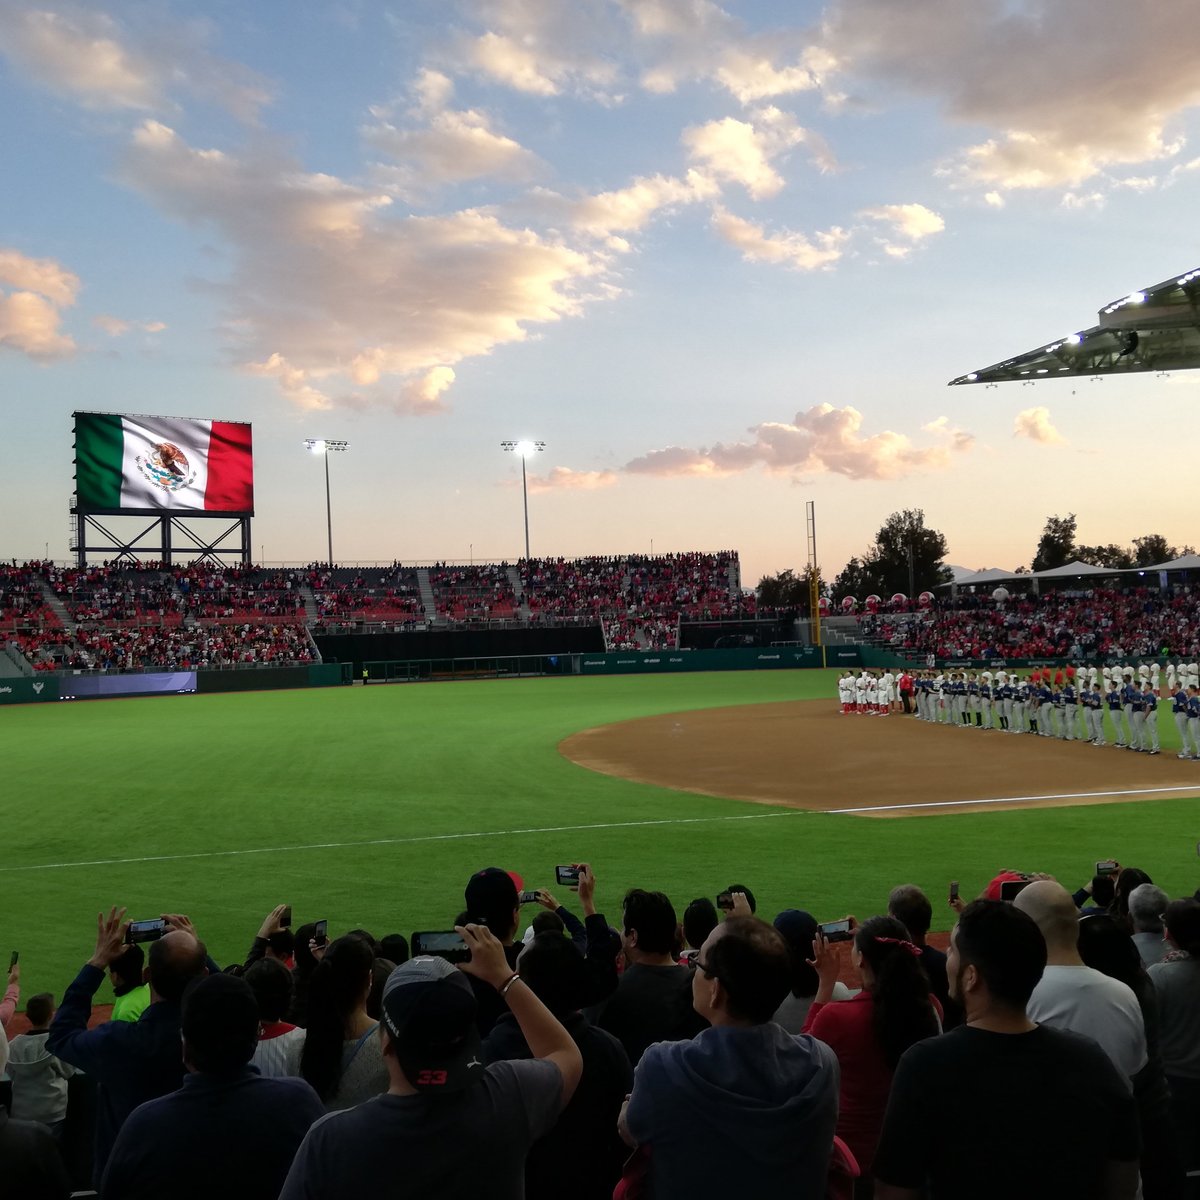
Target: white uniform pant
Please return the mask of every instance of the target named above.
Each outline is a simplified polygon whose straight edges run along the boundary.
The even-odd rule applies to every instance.
[[[1145,742],[1146,728],[1145,713],[1139,710],[1131,710],[1131,736],[1130,745],[1137,750],[1146,749]]]
[[[1190,753],[1188,748],[1189,740],[1188,720],[1186,712],[1178,712],[1173,714],[1175,723],[1180,739],[1180,752],[1186,755]]]
[[[1092,740],[1098,744],[1103,745],[1105,742],[1103,716],[1104,711],[1102,707],[1094,707],[1090,712]]]
[[[1119,729],[1118,732],[1118,742],[1132,747],[1134,745],[1133,736],[1133,713],[1132,706],[1128,704],[1123,704],[1122,709],[1124,716],[1125,729],[1123,738]]]
[[[1189,716],[1187,724],[1191,742],[1191,752],[1193,756],[1200,757],[1200,718],[1194,718]]]
[[[1025,707],[1024,701],[1013,700],[1012,705],[1012,717],[1011,728],[1019,732],[1024,730],[1025,725],[1024,721]]]
[[[1144,735],[1143,748],[1153,751],[1160,751],[1160,741],[1157,710],[1146,712],[1144,718]]]

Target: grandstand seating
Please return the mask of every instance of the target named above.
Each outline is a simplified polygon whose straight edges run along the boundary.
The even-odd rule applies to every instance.
[[[739,595],[736,552],[595,556],[576,559],[535,559],[513,564],[353,567],[316,563],[288,569],[204,562],[182,565],[114,563],[75,567],[36,562],[0,568],[0,625],[37,669],[139,669],[160,666],[306,661],[312,647],[305,637],[280,629],[308,624],[318,628],[395,629],[487,621],[602,624],[609,649],[669,649],[678,646],[680,619],[720,619],[755,615],[754,598]]]
[[[1143,588],[1070,590],[1014,596],[1003,602],[980,596],[945,597],[926,608],[913,610],[911,604],[881,606],[877,612],[864,614],[856,620],[860,635],[910,657],[979,658],[1083,657],[1096,655],[1117,658],[1158,656],[1165,648],[1169,655],[1200,656],[1200,594],[1187,585],[1160,590]]]

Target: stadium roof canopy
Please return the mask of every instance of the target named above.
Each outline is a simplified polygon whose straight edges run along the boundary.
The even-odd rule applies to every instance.
[[[998,383],[1008,381],[1032,382],[1044,379],[1200,368],[1200,267],[1111,302],[1099,310],[1098,324],[1069,334],[1047,344],[951,380],[950,385]]]
[[[1189,554],[1178,558],[1140,569],[1146,571],[1200,570],[1200,554]]]

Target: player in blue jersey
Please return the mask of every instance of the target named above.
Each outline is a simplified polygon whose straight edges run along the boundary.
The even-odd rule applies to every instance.
[[[1148,681],[1143,685],[1144,733],[1143,747],[1149,755],[1158,755],[1160,751],[1160,745],[1157,708],[1158,700],[1154,692],[1152,682]]]

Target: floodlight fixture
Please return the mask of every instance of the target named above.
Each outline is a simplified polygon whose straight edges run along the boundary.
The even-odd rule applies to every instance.
[[[530,546],[527,489],[526,460],[535,454],[544,451],[547,443],[539,440],[521,439],[519,440],[506,440],[501,442],[502,450],[515,453],[520,458],[522,466],[522,483],[525,539],[525,561],[530,561]]]
[[[307,450],[314,455],[322,455],[325,463],[325,484],[327,508],[327,545],[329,566],[333,566],[332,530],[329,465],[329,453],[334,452],[344,452],[349,450],[350,444],[347,440],[327,439],[305,439],[304,444]]]

